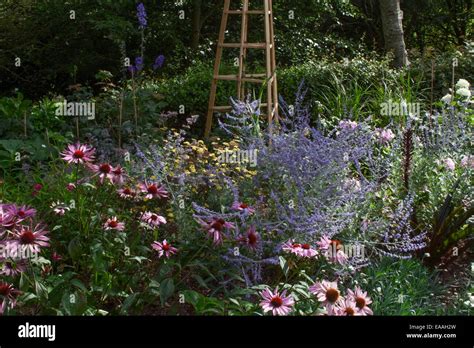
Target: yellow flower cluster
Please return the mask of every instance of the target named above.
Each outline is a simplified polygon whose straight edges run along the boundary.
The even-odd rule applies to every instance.
[[[227,142],[221,142],[221,138],[215,138],[208,147],[204,141],[193,138],[181,141],[182,134],[176,131],[172,130],[169,137],[164,140],[164,146],[168,155],[169,160],[165,167],[168,173],[184,173],[189,176],[204,177],[219,190],[220,189],[217,174],[225,175],[235,182],[242,180],[249,179],[256,175],[256,171],[245,164],[239,163],[227,163],[222,160],[222,154],[228,152],[233,152],[238,151],[240,147],[240,142],[238,138]]]

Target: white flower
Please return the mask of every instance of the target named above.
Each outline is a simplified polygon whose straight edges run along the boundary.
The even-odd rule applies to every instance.
[[[343,185],[343,189],[350,192],[360,192],[361,190],[361,182],[358,180],[354,178],[346,178],[344,181]]]
[[[461,88],[456,91],[456,94],[467,99],[469,99],[471,97],[471,93],[469,89],[467,88]]]
[[[447,104],[450,104],[452,101],[452,95],[450,94],[446,94],[442,99],[441,97],[441,101]]]
[[[468,89],[470,88],[470,84],[467,80],[463,79],[461,79],[457,82],[456,87],[456,89],[464,89],[462,88]]]

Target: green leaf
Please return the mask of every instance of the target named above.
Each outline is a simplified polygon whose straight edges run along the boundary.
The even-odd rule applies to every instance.
[[[160,267],[159,271],[159,275],[160,277],[164,277],[168,275],[172,270],[172,266],[168,264],[164,264]]]
[[[209,289],[209,288],[206,283],[200,275],[196,274],[195,273],[192,277],[199,283],[199,285],[203,287],[204,288]]]
[[[164,305],[169,297],[173,294],[175,289],[174,282],[172,278],[168,278],[164,280],[163,280],[160,285],[160,298],[162,305]]]
[[[149,260],[145,257],[139,256],[134,256],[136,257],[131,257],[130,260],[134,260],[141,264],[144,261]]]
[[[279,258],[280,262],[280,266],[286,278],[288,275],[289,269],[287,261],[283,256],[280,256]]]
[[[189,290],[187,290],[183,292],[185,302],[190,304],[194,306],[195,307],[202,295],[195,291]]]
[[[27,303],[28,301],[36,299],[37,297],[36,295],[32,293],[29,293],[25,295],[21,298],[21,302],[23,303]]]
[[[83,283],[77,279],[72,279],[71,282],[71,284],[82,290],[82,291],[86,293],[87,291],[87,289]]]
[[[231,298],[228,300],[232,303],[233,303],[239,307],[240,307],[240,304],[238,300],[233,298]]]
[[[48,291],[45,285],[39,281],[35,281],[35,291],[36,295],[40,298],[47,299],[48,297]]]
[[[66,314],[71,315],[81,315],[87,308],[87,300],[85,295],[80,293],[73,293],[65,292],[62,298],[61,302]]]
[[[82,249],[80,241],[78,237],[76,237],[70,241],[68,247],[68,251],[72,259],[75,260],[79,259],[82,253]]]
[[[19,289],[20,290],[26,293],[29,288],[30,282],[30,280],[24,271],[20,274]]]
[[[140,293],[133,293],[128,296],[123,303],[122,306],[120,313],[123,314],[127,314],[131,306],[137,301],[139,294]]]

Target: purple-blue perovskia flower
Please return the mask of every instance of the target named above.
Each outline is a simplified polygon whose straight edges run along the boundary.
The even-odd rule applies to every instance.
[[[145,29],[143,28],[147,27],[147,16],[144,4],[143,3],[139,3],[137,6],[137,16],[139,24],[140,29]]]

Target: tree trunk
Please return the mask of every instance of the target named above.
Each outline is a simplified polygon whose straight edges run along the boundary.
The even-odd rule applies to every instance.
[[[202,22],[201,18],[202,12],[202,0],[193,0],[192,26],[192,38],[191,47],[193,50],[197,50],[199,46],[201,33],[201,28]]]
[[[409,65],[408,57],[405,44],[403,28],[402,22],[403,14],[400,7],[400,0],[380,0],[381,17],[382,19],[385,44],[385,47],[388,52],[392,52],[394,56],[393,66],[397,68],[401,68]]]

